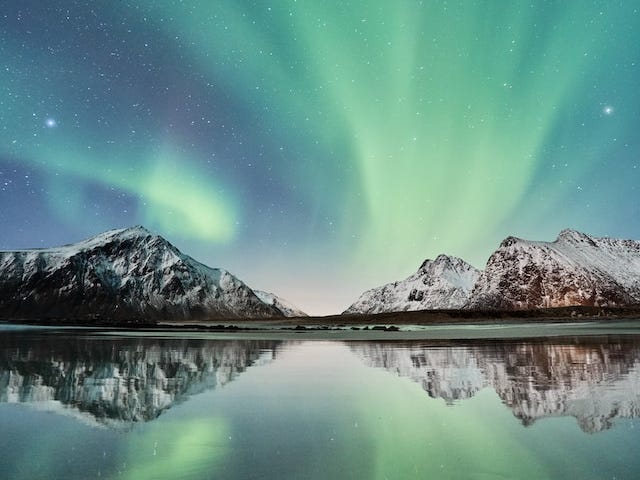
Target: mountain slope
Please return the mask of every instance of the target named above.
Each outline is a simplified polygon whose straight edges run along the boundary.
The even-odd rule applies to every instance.
[[[448,309],[461,308],[467,301],[470,293],[480,273],[476,268],[458,258],[440,254],[435,260],[426,260],[417,272],[404,280],[387,284],[364,292],[343,314],[372,314],[386,312],[422,310],[427,309]]]
[[[304,317],[308,316],[307,314],[291,303],[284,299],[272,293],[259,290],[253,290],[260,300],[267,304],[275,307],[286,317]]]
[[[571,230],[563,230],[554,242],[537,242],[508,237],[491,256],[471,295],[467,308],[478,308],[525,309],[579,305],[598,306],[620,306],[640,303],[640,242],[636,241],[594,237]]]
[[[7,318],[34,319],[83,319],[100,318],[104,320],[217,318],[282,316],[278,309],[261,301],[249,287],[225,270],[210,268],[185,255],[163,238],[152,234],[142,227],[109,231],[77,244],[48,249],[0,252],[0,316]]]

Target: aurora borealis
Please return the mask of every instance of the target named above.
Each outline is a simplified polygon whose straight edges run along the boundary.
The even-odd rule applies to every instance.
[[[4,2],[0,17],[0,249],[57,245],[76,241],[111,228],[143,223],[203,263],[228,269],[253,287],[278,293],[312,314],[340,312],[364,290],[409,275],[427,258],[446,253],[459,256],[481,268],[492,250],[508,235],[551,241],[563,227],[575,228],[596,235],[640,239],[640,136],[640,2],[350,1],[281,0],[276,2],[222,0],[109,2],[24,0]]]

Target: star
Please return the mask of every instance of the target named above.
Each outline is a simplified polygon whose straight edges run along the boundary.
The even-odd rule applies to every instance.
[[[57,121],[53,118],[47,118],[45,121],[45,126],[48,128],[55,128],[57,125]]]
[[[613,114],[614,113],[614,109],[612,106],[608,105],[606,105],[602,110],[603,113],[608,116]]]

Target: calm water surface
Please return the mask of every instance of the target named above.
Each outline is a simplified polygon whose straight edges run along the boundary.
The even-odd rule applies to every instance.
[[[10,479],[108,478],[127,479],[232,479],[581,478],[640,478],[640,335],[629,334],[518,339],[426,340],[291,340],[234,338],[131,336],[125,332],[106,335],[91,330],[0,329],[0,477]]]

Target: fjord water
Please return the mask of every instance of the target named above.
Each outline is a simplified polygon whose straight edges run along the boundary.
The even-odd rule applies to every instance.
[[[165,335],[92,330],[2,328],[0,335],[0,477],[9,479],[106,478],[144,479],[203,478],[247,479],[524,478],[638,478],[640,469],[640,334],[532,338],[400,340],[299,340],[199,334]]]

